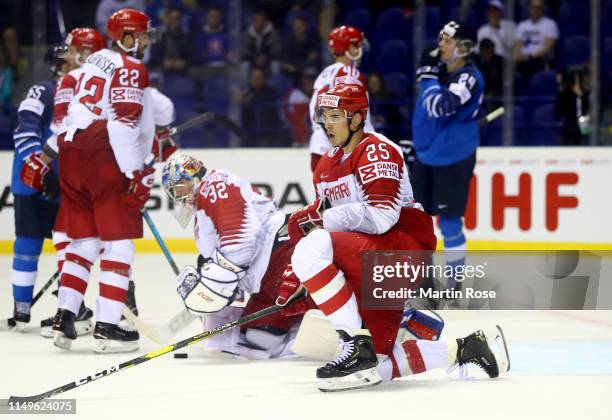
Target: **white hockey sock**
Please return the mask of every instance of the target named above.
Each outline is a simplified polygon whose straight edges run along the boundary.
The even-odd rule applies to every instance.
[[[330,233],[322,229],[316,229],[307,236],[301,239],[296,246],[292,258],[292,265],[294,272],[311,295],[315,302],[336,330],[343,330],[352,335],[353,330],[361,328],[362,324],[355,295],[350,285],[346,281],[343,273],[335,265],[333,261],[333,247]]]
[[[101,257],[100,292],[97,302],[96,317],[97,321],[116,324],[120,321],[123,307],[125,303],[127,296],[131,266],[134,254],[134,246],[132,240],[122,240],[118,241],[109,241],[103,243],[103,251]]]
[[[89,282],[91,264],[97,258],[99,247],[99,242],[97,238],[87,238],[72,241],[66,248],[65,260],[60,279],[60,287],[58,295],[58,307],[61,309],[67,309],[77,315]]]
[[[395,343],[393,350],[392,361],[394,362],[393,377],[405,376],[412,375],[439,368],[446,368],[450,365],[451,361],[449,354],[450,346],[443,340],[436,341],[420,340],[408,340],[401,343]]]

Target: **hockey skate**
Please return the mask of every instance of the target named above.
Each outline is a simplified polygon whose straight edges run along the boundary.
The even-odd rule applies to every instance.
[[[55,346],[66,350],[70,350],[73,341],[76,339],[77,335],[75,327],[75,323],[76,315],[67,309],[59,309],[54,318],[52,328],[54,335],[53,342]]]
[[[24,332],[25,328],[30,321],[30,312],[31,304],[28,302],[14,302],[14,312],[13,319],[15,323],[15,330],[18,332]]]
[[[75,328],[77,336],[85,335],[91,333],[93,329],[93,311],[82,303],[78,314],[75,319]],[[52,329],[54,317],[49,317],[49,318],[42,320],[40,324],[41,328],[40,336],[47,338],[51,338],[54,336],[54,332]]]
[[[319,380],[318,389],[324,392],[330,392],[354,389],[376,385],[382,381],[376,369],[378,362],[371,338],[366,330],[356,330],[356,334],[352,337],[343,331],[338,331],[341,341],[342,351],[337,358],[317,370],[316,375]]]
[[[93,336],[95,343],[94,353],[119,353],[136,351],[139,347],[138,339],[140,334],[136,331],[132,331],[126,330],[115,324],[97,321],[95,327]]]
[[[460,376],[464,378],[467,377],[466,364],[474,364],[481,368],[491,378],[495,378],[504,373],[508,372],[510,368],[510,361],[506,343],[501,327],[497,326],[496,327],[485,331],[479,330],[471,334],[464,338],[458,338],[457,341],[458,346],[456,364],[450,367],[450,371],[457,367],[460,369]]]

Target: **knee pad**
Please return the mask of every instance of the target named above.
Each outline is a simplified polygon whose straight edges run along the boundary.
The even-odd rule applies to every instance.
[[[330,233],[323,229],[316,229],[298,242],[294,250],[291,260],[294,272],[300,280],[308,279],[332,262],[333,258],[333,247]]]
[[[454,247],[462,245],[465,243],[465,238],[462,231],[463,227],[463,222],[461,217],[456,217],[440,216],[440,229],[444,239],[444,243],[445,247]]]
[[[106,241],[102,242],[103,251],[102,252],[101,257],[103,260],[107,260],[119,262],[126,264],[131,265],[133,261],[135,252],[134,244],[132,240],[127,239],[127,240],[110,241]]]
[[[37,271],[38,259],[42,250],[44,238],[17,237],[14,243],[13,248],[14,253],[13,260],[13,269],[17,271]]]
[[[99,253],[100,243],[99,238],[86,238],[80,239],[72,240],[65,250],[66,254],[74,254],[88,261],[93,264],[97,258]]]
[[[52,239],[54,246],[58,251],[61,249],[65,248],[65,246],[62,247],[63,244],[67,244],[71,242],[71,237],[70,239],[66,233],[66,232],[57,231],[53,231],[52,235]]]

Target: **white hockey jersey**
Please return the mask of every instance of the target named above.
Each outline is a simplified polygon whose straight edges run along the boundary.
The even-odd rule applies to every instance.
[[[318,95],[326,92],[333,87],[341,83],[348,84],[358,84],[365,87],[366,83],[364,75],[355,67],[354,67],[337,62],[326,67],[319,75],[315,81],[313,92],[309,105],[309,110],[312,132],[309,144],[309,151],[314,154],[322,155],[333,147],[325,131],[316,121],[316,107]],[[365,123],[364,131],[374,131],[370,118],[370,112],[368,112]]]
[[[327,152],[320,160],[313,176],[315,188],[318,197],[327,198],[332,206],[323,213],[323,225],[326,230],[343,232],[352,231],[373,234],[383,234],[395,225],[399,219],[402,208],[422,208],[414,201],[412,189],[401,149],[382,134],[376,133],[365,133],[363,138],[351,154],[344,154],[342,149],[336,147]]]
[[[46,142],[47,146],[55,153],[58,154],[57,136],[66,131],[66,118],[69,106],[77,86],[77,82],[82,73],[82,68],[77,68],[64,75],[57,81],[54,99],[54,104],[51,128],[52,134]],[[156,126],[168,126],[174,121],[174,105],[171,100],[156,88],[149,87],[145,90],[150,90],[151,94],[153,110],[153,119]]]
[[[133,171],[142,169],[145,158],[151,151],[154,134],[154,113],[147,69],[138,59],[107,49],[103,49],[89,56],[86,61],[79,69],[73,96],[69,104],[64,124],[67,133],[62,141],[71,147],[91,149],[110,147],[121,171],[130,177]],[[80,132],[77,142],[74,137],[78,130]]]
[[[236,265],[247,269],[247,273],[241,281],[240,287],[252,294],[259,291],[262,278],[267,269],[276,233],[284,223],[285,215],[277,207],[273,200],[260,193],[246,180],[224,170],[211,170],[204,178],[199,186],[196,201],[196,211],[195,232],[196,244],[201,255],[206,258],[211,257],[216,249],[226,258]]]

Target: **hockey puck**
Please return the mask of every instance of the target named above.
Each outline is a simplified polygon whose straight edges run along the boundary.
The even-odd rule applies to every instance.
[[[175,353],[174,356],[175,359],[184,359],[188,358],[188,354],[186,353]]]

